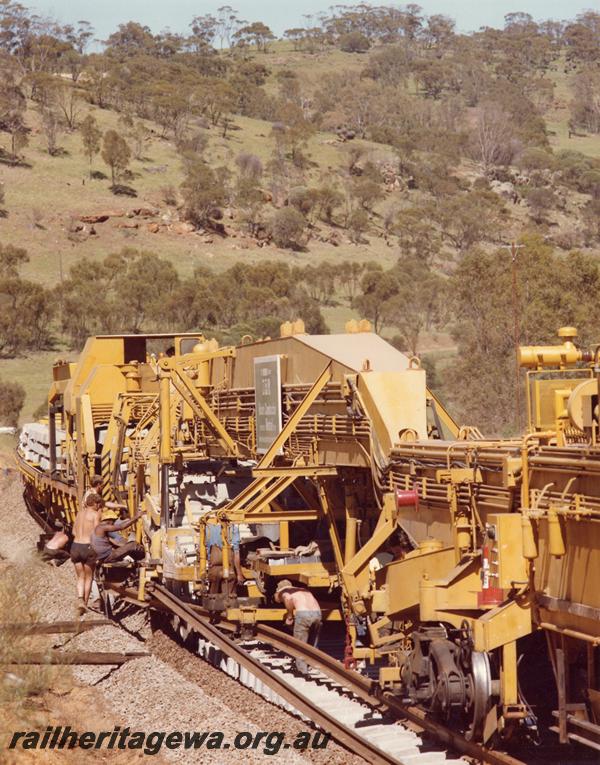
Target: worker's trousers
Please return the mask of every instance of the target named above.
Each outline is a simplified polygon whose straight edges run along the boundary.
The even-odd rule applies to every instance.
[[[293,635],[296,639],[317,647],[321,624],[321,611],[297,611],[295,615]],[[301,659],[296,659],[296,666],[298,671],[304,674],[308,672],[308,666],[306,662]]]

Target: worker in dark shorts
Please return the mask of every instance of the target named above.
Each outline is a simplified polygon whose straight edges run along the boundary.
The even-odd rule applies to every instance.
[[[97,525],[104,502],[98,494],[90,493],[87,498],[82,508],[77,514],[73,526],[73,541],[71,545],[70,556],[75,568],[77,578],[78,610],[79,615],[83,615],[86,611],[93,580],[96,561],[95,554],[91,546],[91,536],[96,525]]]
[[[121,561],[128,555],[134,560],[142,560],[145,556],[145,551],[143,546],[134,541],[126,541],[115,548],[111,542],[110,534],[121,531],[131,526],[143,515],[143,511],[138,512],[133,518],[127,518],[119,521],[119,512],[108,505],[106,509],[102,514],[101,520],[95,527],[91,537],[91,544],[99,563],[111,563]]]
[[[322,614],[320,606],[313,594],[307,589],[293,586],[290,580],[284,579],[278,583],[274,597],[275,601],[284,605],[287,611],[285,622],[288,626],[294,626],[293,633],[295,638],[310,645],[317,646],[322,620]],[[307,663],[301,659],[296,659],[296,669],[302,675],[309,675],[309,670]]]

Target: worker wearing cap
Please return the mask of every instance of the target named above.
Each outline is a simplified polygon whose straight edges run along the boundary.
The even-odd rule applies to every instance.
[[[144,514],[142,510],[131,518],[120,520],[118,511],[113,503],[106,503],[106,509],[102,512],[101,521],[94,529],[91,538],[91,544],[99,563],[111,563],[123,560],[127,555],[136,561],[145,558],[145,551],[143,546],[134,541],[125,542],[117,547],[113,547],[109,535],[114,532],[118,532],[127,528],[132,525]]]
[[[274,595],[275,601],[284,605],[287,611],[285,622],[289,626],[294,625],[293,634],[295,638],[310,645],[317,646],[322,620],[322,614],[320,606],[313,594],[307,589],[293,586],[290,580],[284,579],[279,582]],[[301,675],[308,675],[308,665],[301,659],[296,659],[296,668]]]

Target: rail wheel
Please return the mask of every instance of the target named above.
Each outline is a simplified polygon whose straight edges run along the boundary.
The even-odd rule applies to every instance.
[[[460,665],[467,678],[467,697],[465,707],[465,714],[468,726],[465,735],[466,740],[479,742],[484,740],[487,718],[493,707],[493,689],[492,666],[489,653],[474,651],[471,630],[468,622],[464,621],[461,626],[460,633],[460,650],[459,659]]]
[[[493,679],[493,663],[488,653],[474,651],[468,626],[462,628],[459,640],[437,639],[432,641],[429,648],[428,663],[429,672],[428,683],[430,691],[429,706],[431,713],[438,719],[450,727],[464,731],[465,738],[470,741],[481,742],[490,737],[488,719],[494,707],[494,696],[496,684]]]
[[[468,741],[483,741],[487,717],[493,706],[492,691],[492,675],[489,656],[483,652],[471,652],[471,670],[467,678],[468,693],[466,714],[469,721],[469,727],[465,735]]]

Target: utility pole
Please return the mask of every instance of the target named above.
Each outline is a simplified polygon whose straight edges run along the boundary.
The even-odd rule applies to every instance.
[[[518,286],[518,251],[524,247],[524,245],[518,245],[513,241],[510,246],[512,278],[512,302],[514,326],[513,331],[514,352],[515,356],[515,377],[516,399],[516,421],[520,431],[522,431],[522,421],[521,398],[520,380],[518,355],[520,340],[520,316]]]

